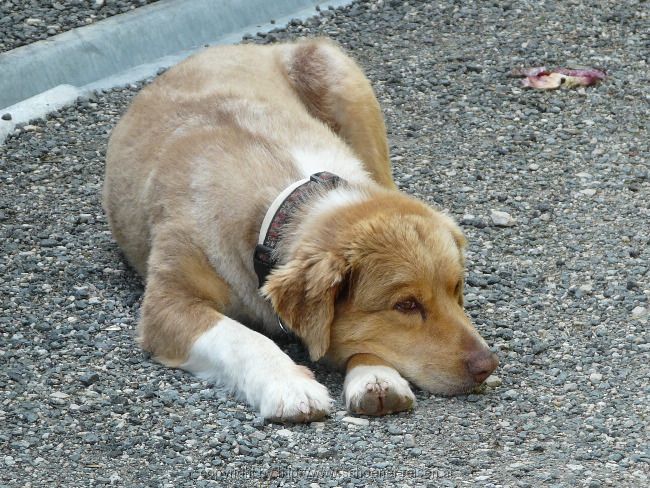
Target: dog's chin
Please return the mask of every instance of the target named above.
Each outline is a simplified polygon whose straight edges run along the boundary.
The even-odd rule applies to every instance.
[[[445,378],[437,378],[425,382],[413,381],[413,383],[421,389],[429,392],[438,396],[450,397],[469,394],[475,390],[479,385],[472,381],[455,381]]]

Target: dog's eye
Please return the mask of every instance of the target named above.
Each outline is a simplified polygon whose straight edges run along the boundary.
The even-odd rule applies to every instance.
[[[415,298],[410,298],[399,302],[395,304],[394,309],[402,313],[413,313],[422,311],[422,306]]]

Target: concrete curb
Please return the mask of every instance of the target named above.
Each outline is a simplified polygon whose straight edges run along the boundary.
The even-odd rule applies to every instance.
[[[47,39],[0,54],[0,108],[0,114],[11,113],[11,121],[0,120],[0,143],[13,131],[16,125],[42,116],[72,102],[78,97],[94,90],[123,85],[144,79],[155,74],[159,68],[171,66],[208,44],[225,44],[239,42],[245,33],[265,32],[286,24],[293,18],[305,19],[316,14],[316,5],[323,9],[349,4],[352,0],[244,0],[162,0],[127,13],[115,16],[91,25],[78,28]]]

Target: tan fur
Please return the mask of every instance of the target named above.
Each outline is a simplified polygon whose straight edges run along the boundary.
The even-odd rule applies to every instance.
[[[217,310],[226,311],[230,302],[230,287],[216,274],[203,252],[179,229],[164,229],[156,238],[156,246],[149,259],[147,283],[142,308],[142,316],[138,330],[141,344],[143,348],[154,353],[159,361],[169,366],[178,366],[186,360],[187,352],[198,336],[214,325],[223,316]]]
[[[355,354],[348,359],[346,367],[347,371],[349,371],[355,367],[360,366],[392,366],[382,359],[372,354],[363,353],[359,354]]]
[[[336,298],[346,272],[347,267],[345,259],[323,249],[305,247],[301,250],[300,255],[286,265],[273,272],[273,276],[264,288],[264,293],[272,300],[274,308],[291,326],[295,333],[304,340],[308,346],[311,358],[317,360],[324,356],[330,345],[330,325],[334,319]]]
[[[301,99],[313,115],[324,121],[353,148],[375,180],[387,188],[395,188],[391,173],[387,141],[385,135],[386,131],[380,108],[373,91],[359,68],[350,58],[337,56],[341,52],[331,43],[307,43],[296,47],[287,74]],[[340,70],[344,75],[334,86],[328,79],[327,67],[333,58],[340,66]]]
[[[111,136],[107,157],[104,204],[113,235],[132,265],[147,281],[139,329],[142,346],[163,362],[176,367],[184,362],[195,339],[226,315],[270,331],[277,330],[276,313],[303,339],[314,360],[324,356],[342,368],[350,358],[372,354],[424,388],[445,393],[464,391],[473,383],[463,362],[470,352],[487,349],[461,308],[464,236],[451,219],[396,191],[391,175],[384,122],[371,86],[357,65],[330,41],[318,40],[271,46],[224,46],[205,50],[166,72],[137,96]],[[363,199],[312,216],[308,205],[303,208],[283,240],[280,253],[282,265],[274,270],[260,294],[251,257],[266,208],[285,187],[305,176],[305,164],[340,174]],[[394,310],[395,301],[414,296],[428,309],[425,317]]]

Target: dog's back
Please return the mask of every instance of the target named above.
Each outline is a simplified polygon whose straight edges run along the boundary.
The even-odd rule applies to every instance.
[[[169,218],[184,219],[179,225],[219,228],[231,240],[228,244],[254,241],[259,224],[251,215],[268,205],[283,187],[315,171],[326,169],[352,181],[367,180],[368,171],[387,186],[393,186],[387,154],[368,154],[365,171],[356,153],[332,132],[340,128],[335,116],[336,107],[327,107],[327,93],[324,88],[315,96],[325,78],[337,78],[336,71],[345,58],[336,47],[324,40],[300,44],[269,46],[221,46],[205,50],[166,72],[141,92],[113,132],[108,148],[104,204],[113,233],[131,263],[144,276],[153,220]],[[353,137],[374,137],[383,142],[384,128],[379,109],[371,105],[364,111],[375,110]],[[362,95],[373,92],[356,66],[357,78],[342,80],[356,88],[348,94],[363,101]],[[189,191],[204,211],[197,215],[195,203],[184,209],[187,199],[174,196]],[[242,200],[241,189],[256,189],[255,193]],[[379,134],[367,136],[368,126]],[[368,149],[382,145],[364,144]],[[213,236],[218,242],[223,236]]]

